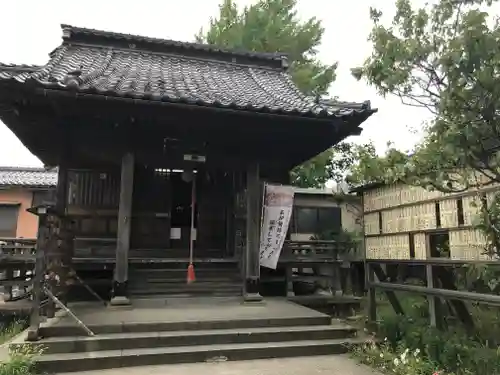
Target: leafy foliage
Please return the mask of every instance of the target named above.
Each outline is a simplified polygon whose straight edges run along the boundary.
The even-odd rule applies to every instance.
[[[9,324],[3,329],[0,332],[0,345],[6,342],[15,336],[20,333],[26,328],[27,324],[26,320],[15,320]]]
[[[339,254],[354,254],[358,251],[363,237],[362,233],[354,231],[350,231],[342,228],[340,232],[329,230],[311,236],[310,240],[329,241],[335,241],[342,245],[339,249]]]
[[[493,309],[476,306],[471,306],[470,310],[477,323],[477,337],[469,337],[461,325],[450,322],[450,329],[445,331],[429,326],[428,304],[425,298],[402,294],[400,299],[407,316],[396,315],[386,299],[382,299],[378,302],[380,319],[377,325],[376,336],[382,343],[380,345],[372,344],[354,350],[353,354],[362,362],[378,368],[388,373],[415,374],[432,374],[436,371],[442,375],[500,374],[500,353],[498,345],[498,313]],[[408,354],[414,355],[412,359]]]
[[[44,352],[45,348],[41,345],[25,344],[17,344],[9,348],[9,359],[1,363],[0,364],[0,375],[31,375],[36,373],[36,358]]]
[[[425,140],[409,156],[391,149],[387,157],[374,162],[365,170],[378,171],[377,180],[387,182],[399,181],[445,192],[460,192],[476,188],[481,189],[500,181],[500,156],[497,151],[500,145],[500,25],[497,19],[492,20],[487,11],[489,6],[499,1],[489,0],[440,0],[423,8],[414,8],[409,0],[396,0],[396,13],[390,26],[381,25],[381,11],[370,9],[370,15],[374,25],[369,38],[373,46],[373,53],[362,66],[351,70],[357,79],[364,79],[377,88],[382,95],[392,94],[398,96],[404,104],[425,108],[434,116],[428,127]],[[491,210],[486,201],[480,198],[481,228],[491,242],[488,252],[500,254],[500,211],[496,208]],[[499,206],[500,199],[498,195],[494,199],[493,207]]]
[[[296,6],[297,0],[261,0],[250,6],[242,9],[238,9],[236,2],[231,0],[224,0],[219,7],[219,13],[217,17],[211,19],[207,29],[201,29],[196,37],[196,41],[228,48],[241,49],[268,53],[282,52],[287,54],[289,59],[289,72],[295,84],[305,95],[320,96],[326,94],[331,84],[335,79],[335,73],[338,63],[323,64],[316,58],[317,48],[320,44],[324,31],[320,21],[314,18],[301,21],[297,15]],[[291,182],[298,187],[323,187],[328,180],[342,181],[345,176],[345,172],[353,162],[353,146],[348,143],[342,143],[324,152],[300,166],[296,167],[291,174]]]
[[[320,21],[314,18],[302,21],[298,18],[296,8],[297,0],[261,0],[250,6],[239,10],[235,1],[231,0],[224,0],[219,7],[219,13],[218,17],[211,19],[207,30],[201,29],[196,37],[197,42],[212,44],[222,47],[272,53],[281,52],[288,54],[290,61],[289,71],[295,83],[302,92],[308,95],[322,95],[326,93],[330,85],[334,81],[337,62],[326,65],[316,60],[317,48],[320,44],[324,31]]]
[[[305,163],[295,168],[291,174],[291,180],[293,185],[300,187],[322,187],[327,181],[332,180],[337,183],[344,181],[346,176],[357,163],[360,157],[368,158],[377,156],[373,144],[357,145],[345,142],[336,145]]]
[[[359,347],[353,349],[352,354],[363,363],[380,370],[385,373],[400,375],[419,375],[430,374],[448,375],[445,373],[438,371],[439,366],[433,363],[427,359],[422,357],[420,349],[411,350],[400,345],[394,350],[388,342],[378,345],[373,342],[369,342]]]
[[[42,354],[45,348],[40,345],[24,343],[20,344],[7,344],[7,342],[20,333],[27,327],[27,320],[14,320],[0,331],[0,343],[8,346],[8,357],[0,363],[0,375],[30,375],[36,373],[35,364],[36,357]]]

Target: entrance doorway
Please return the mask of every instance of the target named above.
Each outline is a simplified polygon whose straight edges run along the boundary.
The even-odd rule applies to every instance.
[[[171,247],[175,249],[189,249],[192,214],[192,207],[193,179],[197,180],[197,175],[194,171],[188,172],[173,170],[171,173],[171,186],[172,192],[171,229],[170,233],[171,237]],[[198,221],[198,208],[196,203],[198,194],[195,192],[194,230],[194,238],[196,242],[196,232]]]
[[[144,166],[135,166],[132,212],[131,245],[132,249],[162,249],[153,256],[164,256],[164,250],[171,247],[170,239],[171,217],[171,200],[172,196],[171,179],[170,173],[165,169],[156,169]]]

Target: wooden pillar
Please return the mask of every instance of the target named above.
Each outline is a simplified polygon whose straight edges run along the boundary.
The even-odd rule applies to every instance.
[[[332,272],[331,286],[330,288],[334,296],[335,295],[342,295],[342,271],[341,264],[334,262],[331,266],[333,273]]]
[[[286,275],[286,293],[287,297],[291,297],[295,296],[293,278],[293,268],[292,264],[287,264],[285,265]]]
[[[63,303],[67,303],[67,295],[69,287],[69,278],[73,253],[73,244],[74,240],[71,222],[67,216],[68,199],[69,191],[69,173],[67,165],[64,160],[59,163],[58,178],[58,182],[56,190],[56,198],[57,228],[53,245],[54,249],[57,253],[58,269],[59,281],[56,288],[52,291]]]
[[[60,162],[58,169],[58,178],[56,190],[56,197],[55,206],[56,212],[60,215],[66,214],[67,204],[68,199],[69,181],[68,170],[67,166],[64,162]]]
[[[236,210],[235,203],[236,198],[235,195],[234,172],[231,172],[230,184],[227,193],[226,203],[225,218],[225,232],[226,236],[225,245],[225,256],[230,257],[236,257],[235,248],[235,208]]]
[[[260,284],[260,259],[259,255],[260,239],[261,213],[262,187],[260,183],[259,163],[252,163],[247,165],[247,181],[246,204],[247,208],[246,229],[245,266],[245,279],[244,298],[245,302],[262,302],[262,297],[259,292]]]
[[[132,202],[134,175],[134,155],[131,153],[126,153],[122,159],[119,206],[118,215],[117,243],[116,252],[116,260],[113,285],[113,297],[111,300],[111,305],[127,305],[131,303],[127,297],[128,271],[128,256],[130,244]]]
[[[68,264],[65,264],[68,249],[66,247],[67,243],[64,239],[66,232],[64,228],[65,215],[67,210],[68,192],[68,169],[63,156],[58,167],[58,179],[56,189],[54,210],[50,210],[49,214],[45,221],[45,223],[48,228],[49,235],[45,252],[47,278],[46,283],[52,293],[64,302],[66,301],[67,286],[69,271]],[[49,318],[54,317],[56,309],[55,302],[49,299],[45,309]]]
[[[427,296],[429,313],[430,325],[437,328],[442,328],[444,323],[442,315],[441,301],[439,297]],[[435,270],[432,264],[426,264],[426,284],[428,288],[435,288],[437,279],[434,273]],[[426,259],[432,258],[432,253],[429,234],[426,237]]]

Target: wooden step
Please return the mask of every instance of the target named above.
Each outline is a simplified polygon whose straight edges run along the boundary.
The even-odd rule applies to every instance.
[[[153,296],[157,295],[168,296],[175,296],[179,295],[190,296],[237,296],[242,294],[242,288],[220,288],[216,289],[204,288],[196,288],[198,289],[190,288],[148,288],[141,289],[139,288],[130,290],[130,295],[136,298],[144,296]]]

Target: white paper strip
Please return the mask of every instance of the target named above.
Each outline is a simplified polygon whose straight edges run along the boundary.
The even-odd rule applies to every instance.
[[[292,213],[294,197],[294,189],[290,186],[266,185],[265,190],[263,214],[260,241],[260,265],[267,268],[276,269],[277,265],[286,236],[290,220]]]

